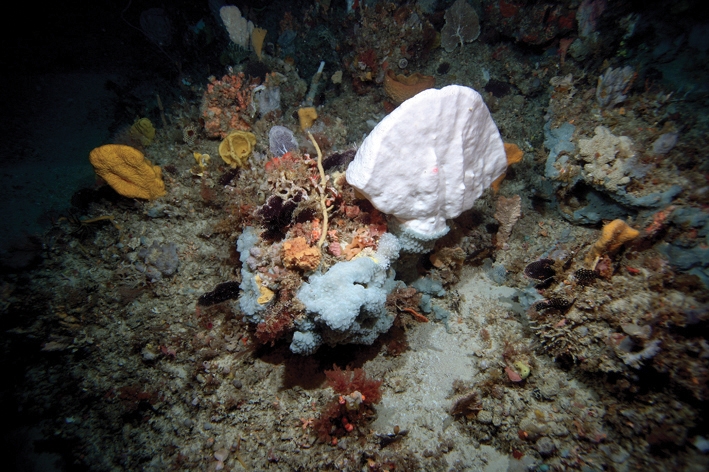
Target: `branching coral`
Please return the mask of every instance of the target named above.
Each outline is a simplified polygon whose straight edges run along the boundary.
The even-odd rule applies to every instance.
[[[324,243],[327,235],[328,223],[329,216],[326,201],[326,196],[325,191],[327,183],[327,179],[322,164],[323,155],[318,144],[312,134],[313,133],[308,132],[308,136],[316,150],[318,158],[317,163],[318,169],[320,176],[320,187],[318,187],[320,195],[320,204],[323,216],[322,229],[321,236],[316,246],[320,249]]]
[[[456,48],[459,43],[462,47],[465,42],[471,42],[478,38],[480,31],[479,18],[472,6],[470,6],[466,0],[457,0],[445,13],[445,18],[446,22],[441,31],[441,45],[447,52],[451,52]]]

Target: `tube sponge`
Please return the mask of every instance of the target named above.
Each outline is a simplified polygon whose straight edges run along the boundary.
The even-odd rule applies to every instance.
[[[425,241],[440,237],[448,231],[446,219],[454,218],[473,206],[474,202],[491,183],[506,171],[507,161],[503,143],[498,130],[480,94],[468,87],[453,85],[442,88],[426,90],[407,100],[379,123],[363,142],[346,173],[347,182],[360,191],[377,209],[398,219],[405,231],[418,235]]]

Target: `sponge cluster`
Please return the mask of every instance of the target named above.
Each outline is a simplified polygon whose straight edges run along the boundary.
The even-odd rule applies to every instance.
[[[295,333],[290,347],[293,352],[301,354],[311,354],[322,342],[331,345],[347,343],[372,344],[377,337],[388,330],[394,321],[394,317],[388,314],[385,305],[387,296],[396,286],[393,270],[388,270],[389,263],[398,257],[398,243],[395,236],[387,233],[380,238],[379,248],[373,257],[362,256],[349,261],[338,262],[325,273],[312,275],[307,282],[303,284],[296,296],[304,304],[309,317],[298,325],[299,330]]]

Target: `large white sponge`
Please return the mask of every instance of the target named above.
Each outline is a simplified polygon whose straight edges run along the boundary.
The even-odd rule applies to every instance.
[[[407,100],[380,122],[363,142],[346,173],[347,181],[365,195],[378,210],[396,217],[405,228],[426,238],[441,236],[447,231],[446,219],[456,217],[469,208],[485,189],[506,170],[507,163],[503,143],[498,130],[480,94],[469,87],[453,85],[442,88],[426,90]]]

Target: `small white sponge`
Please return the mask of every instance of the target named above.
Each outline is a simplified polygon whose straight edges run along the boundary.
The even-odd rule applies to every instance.
[[[491,183],[505,172],[507,164],[503,143],[498,130],[480,94],[469,87],[452,85],[439,89],[428,89],[407,100],[379,123],[363,142],[346,173],[348,183],[360,191],[377,209],[398,219],[404,227],[425,237],[440,236],[447,231],[446,219],[456,217],[473,206],[474,202]]]

